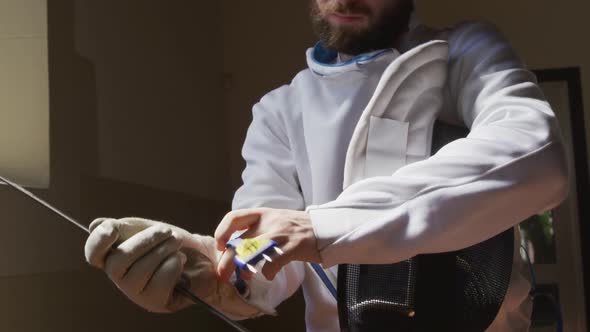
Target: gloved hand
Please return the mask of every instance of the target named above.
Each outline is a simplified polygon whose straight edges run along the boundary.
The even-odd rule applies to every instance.
[[[216,269],[221,253],[216,250],[215,240],[211,237],[190,234],[185,230],[165,223],[139,218],[110,219],[100,218],[92,222],[90,226],[91,233],[85,245],[85,255],[88,263],[105,271],[109,277],[125,295],[138,305],[152,312],[175,312],[193,303],[173,290],[180,281],[188,283],[187,288],[200,298],[234,318],[247,318],[256,316],[266,311],[248,303],[239,294],[233,285],[217,281]]]

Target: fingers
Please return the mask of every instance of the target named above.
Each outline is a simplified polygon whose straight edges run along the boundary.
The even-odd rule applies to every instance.
[[[206,256],[210,260],[213,262],[217,262],[221,255],[221,254],[216,248],[216,243],[214,238],[210,236],[205,236],[197,234],[191,234],[186,240],[185,244],[183,246],[194,249]]]
[[[93,221],[89,227],[91,232],[85,246],[85,253],[88,263],[103,269],[120,289],[133,301],[148,310],[156,312],[167,312],[171,310],[170,304],[175,303],[174,296],[174,290],[184,271],[184,265],[188,265],[186,254],[180,251],[184,247],[209,247],[210,255],[215,259],[219,253],[215,248],[215,240],[211,237],[195,237],[183,230],[167,224],[146,219],[136,218],[128,218],[116,219],[101,218]],[[213,269],[210,262],[208,273],[210,280]],[[201,255],[199,259],[207,260],[206,256]],[[177,301],[179,306],[184,301]],[[194,265],[198,262],[193,258]]]
[[[168,306],[171,301],[175,286],[179,281],[182,275],[183,267],[186,262],[187,258],[185,254],[181,252],[176,252],[165,259],[153,275],[150,281],[140,296],[150,300],[149,302],[154,304],[156,307],[150,310],[160,312],[169,312]]]
[[[241,278],[244,280],[250,280],[252,279],[254,275],[255,274],[248,270],[241,270],[240,273]]]
[[[246,229],[252,225],[258,222],[263,211],[263,209],[249,209],[245,210],[239,210],[230,212],[222,219],[215,232],[215,237],[218,251],[224,250],[227,242],[229,241],[232,234],[237,231]]]
[[[112,247],[117,241],[119,237],[118,230],[118,226],[115,219],[111,219],[102,218],[94,221],[90,226],[92,231],[87,240],[85,246],[85,256],[88,263],[94,266],[102,269],[105,265],[105,259]]]
[[[229,282],[230,277],[236,268],[235,261],[234,263],[235,252],[232,248],[228,248],[222,255],[218,264],[217,269],[217,273],[219,280],[225,282]]]
[[[292,260],[292,249],[289,244],[285,244],[285,245],[281,250],[282,254],[277,254],[272,256],[272,261],[268,261],[264,263],[262,270],[262,274],[264,275],[267,280],[273,280],[278,272],[287,264]]]
[[[143,291],[155,272],[165,259],[181,249],[182,243],[181,239],[171,237],[160,244],[148,253],[134,262],[119,282],[119,287],[126,289],[126,292],[137,294]]]
[[[129,218],[124,218],[118,219],[119,224],[120,222],[119,233],[120,233],[119,237],[121,242],[125,241],[133,236],[138,233],[152,226],[157,225],[163,225],[163,223],[156,222],[152,220],[141,218],[131,217],[127,217]]]
[[[105,221],[111,218],[96,218],[89,226],[89,231],[91,232],[97,227]]]
[[[283,254],[272,255],[271,260],[266,260],[262,269],[262,273],[268,280],[272,280],[284,265],[288,264],[292,259],[292,250],[289,249],[290,245],[286,244],[285,247],[286,252],[281,249],[277,249]],[[235,253],[234,248],[229,248],[222,254],[217,267],[217,273],[219,280],[227,283],[236,269],[236,265],[234,261]],[[240,273],[241,278],[245,280],[252,280],[254,273],[248,270],[242,269],[241,268]]]
[[[89,226],[90,234],[85,245],[85,255],[87,260],[90,264],[99,268],[104,268],[105,264],[105,260],[113,246],[126,240],[135,234],[156,223],[147,219],[133,218],[114,219],[110,218],[96,218]]]
[[[105,263],[105,271],[111,278],[117,280],[123,277],[131,265],[154,248],[172,236],[172,232],[170,229],[160,225],[152,226],[136,234],[122,243],[110,253]]]

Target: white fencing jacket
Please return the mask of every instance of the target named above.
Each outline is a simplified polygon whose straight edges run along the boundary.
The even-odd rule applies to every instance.
[[[233,209],[267,207],[309,211],[317,240],[323,266],[336,286],[337,263],[368,264],[395,263],[420,254],[453,251],[476,244],[513,227],[530,216],[554,207],[564,199],[567,192],[568,174],[556,118],[531,73],[525,69],[506,40],[489,24],[467,23],[444,31],[434,31],[420,26],[411,32],[401,53],[394,49],[381,50],[338,63],[336,55],[317,45],[307,51],[308,68],[297,75],[291,83],[267,94],[253,109],[253,119],[243,147],[243,155],[247,164],[243,177],[243,186],[235,193]],[[312,269],[303,262],[292,262],[282,270],[272,282],[262,287],[255,287],[251,297],[275,307],[290,296],[302,285],[305,298],[307,332],[340,331],[336,301]],[[489,331],[524,331],[528,329],[531,305],[528,295],[530,285],[521,274],[519,249],[520,243],[515,244],[515,264],[507,297]],[[430,151],[433,125],[436,118],[471,128],[468,137],[454,141],[432,156]]]

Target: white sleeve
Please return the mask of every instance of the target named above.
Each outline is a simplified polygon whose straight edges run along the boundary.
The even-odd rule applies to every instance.
[[[305,205],[299,187],[295,165],[283,119],[278,110],[287,107],[285,95],[288,91],[289,87],[284,87],[267,94],[253,109],[253,119],[247,133],[242,152],[243,157],[246,162],[246,167],[242,175],[243,185],[236,191],[232,204],[232,210],[261,207],[297,210],[304,210]],[[262,304],[274,308],[296,292],[303,281],[305,272],[304,263],[300,262],[291,262],[280,271],[272,282],[267,282],[261,274],[257,275],[250,284],[251,296],[251,302]]]
[[[568,184],[568,173],[557,122],[549,104],[545,100],[533,74],[524,69],[508,42],[491,26],[486,24],[468,24],[457,30],[450,37],[448,92],[464,122],[472,130],[466,138],[454,141],[440,149],[438,153],[425,160],[404,166],[392,175],[365,179],[350,186],[335,200],[324,205],[308,207],[316,234],[324,268],[341,263],[395,263],[420,254],[458,250],[483,241],[512,227],[531,215],[554,207],[566,197]]]

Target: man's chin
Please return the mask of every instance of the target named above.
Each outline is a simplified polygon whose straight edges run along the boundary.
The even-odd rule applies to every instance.
[[[312,3],[312,21],[315,32],[326,47],[345,54],[352,55],[357,55],[381,49],[394,47],[401,36],[408,31],[408,24],[412,13],[414,9],[413,2],[409,0],[402,3],[401,7],[397,8],[392,8],[392,11],[379,16],[372,16],[367,13],[361,14],[337,15],[341,17],[332,17],[336,15],[328,15],[321,14],[314,0]],[[361,13],[361,11],[356,11],[356,13]]]
[[[340,27],[334,29],[328,38],[322,39],[322,42],[324,46],[335,51],[349,55],[357,55],[374,50],[373,46],[367,39],[367,31],[362,29],[352,29],[349,27]]]

